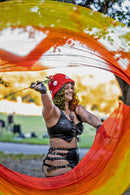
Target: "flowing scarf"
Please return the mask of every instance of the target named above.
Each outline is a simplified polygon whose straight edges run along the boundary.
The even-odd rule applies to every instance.
[[[130,56],[129,47],[130,29],[122,24],[104,15],[82,7],[70,4],[47,0],[42,1],[38,0],[29,1],[30,0],[12,1],[0,3],[0,72],[23,71],[39,71],[53,68],[70,67],[89,67],[109,71],[123,80],[129,87],[130,83]],[[67,173],[60,176],[45,178],[38,178],[25,175],[11,170],[0,164],[0,195],[21,195],[25,194],[27,195],[46,194],[44,195],[57,194],[75,195],[88,194],[94,195],[101,194],[121,194],[130,186],[130,106],[119,101],[119,105],[110,115],[99,129],[96,135],[92,146],[89,151],[76,167]]]

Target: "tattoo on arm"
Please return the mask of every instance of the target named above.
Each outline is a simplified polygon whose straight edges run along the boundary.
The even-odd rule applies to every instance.
[[[99,124],[100,121],[98,117],[93,114],[87,111],[85,108],[86,108],[81,105],[82,109],[84,110],[84,113],[87,113],[84,116],[87,116],[83,118],[85,119],[86,122],[88,122],[91,125],[95,127],[97,127],[98,124]],[[82,111],[83,114],[83,111]],[[87,115],[86,115],[87,114]]]
[[[81,105],[82,108],[86,111],[85,107],[84,107]]]
[[[88,112],[87,111],[85,108],[85,106],[84,108],[81,104],[81,106],[88,114],[88,121],[89,121],[93,120],[91,119],[95,117],[96,118],[94,115]]]
[[[93,114],[88,112],[88,120],[92,121],[90,120],[95,119],[97,120],[98,118]]]
[[[88,119],[90,122],[92,118],[92,114],[88,113]]]

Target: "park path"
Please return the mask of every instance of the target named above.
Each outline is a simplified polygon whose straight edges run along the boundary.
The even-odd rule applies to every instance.
[[[6,154],[18,154],[22,153],[27,155],[28,154],[46,154],[48,151],[49,146],[47,145],[36,145],[28,144],[14,143],[4,142],[0,142],[0,151],[4,152]],[[80,158],[83,158],[85,155],[89,150],[90,149],[84,149],[79,148],[79,152]]]

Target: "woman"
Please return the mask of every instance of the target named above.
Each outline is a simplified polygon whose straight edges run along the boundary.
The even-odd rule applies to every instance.
[[[50,147],[47,155],[43,162],[43,171],[46,177],[58,176],[67,172],[73,169],[79,162],[78,145],[77,146],[78,137],[83,131],[83,127],[82,123],[84,122],[89,124],[96,128],[97,128],[101,125],[101,121],[97,117],[90,113],[82,106],[77,103],[79,102],[74,89],[74,81],[67,76],[63,74],[56,74],[49,77],[49,84],[48,82],[50,93],[53,95],[51,99],[49,95],[45,86],[42,82],[37,81],[36,83],[33,82],[30,87],[40,92],[43,106],[43,110],[42,112],[47,128],[50,139]]]

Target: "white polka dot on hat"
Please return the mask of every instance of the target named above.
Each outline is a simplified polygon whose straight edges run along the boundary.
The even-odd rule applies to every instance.
[[[57,81],[54,81],[53,84],[55,87],[57,85]]]

